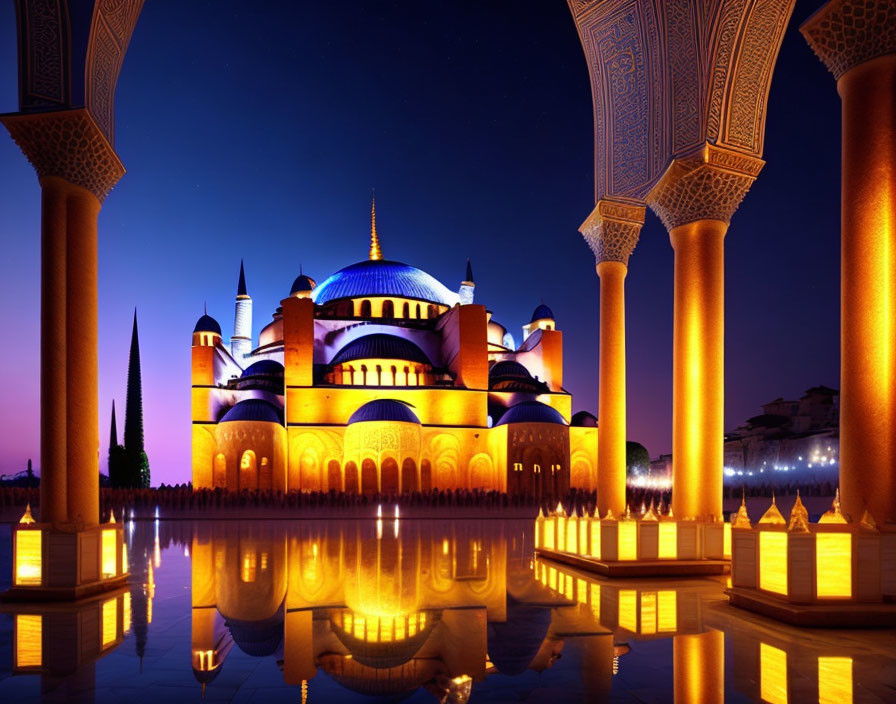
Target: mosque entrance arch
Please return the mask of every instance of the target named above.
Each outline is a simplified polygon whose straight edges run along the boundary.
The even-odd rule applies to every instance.
[[[401,491],[405,493],[415,492],[419,490],[416,464],[414,460],[410,458],[406,458],[402,464],[401,481]]]
[[[349,494],[359,494],[359,486],[358,469],[356,463],[352,461],[345,464],[345,492]]]
[[[396,460],[392,458],[387,458],[383,463],[381,467],[381,492],[385,494],[397,494],[399,491],[399,468]]]
[[[378,486],[376,465],[372,459],[366,459],[362,461],[361,474],[361,493],[367,495],[376,494],[378,491]]]
[[[240,460],[239,471],[238,490],[246,489],[254,491],[258,491],[258,481],[257,462],[255,453],[251,450],[247,450],[243,452]]]

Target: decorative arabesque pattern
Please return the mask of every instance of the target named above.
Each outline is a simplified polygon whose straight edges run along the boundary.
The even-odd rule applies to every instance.
[[[690,156],[705,148],[719,148],[747,159],[761,157],[768,92],[773,68],[795,0],[708,0],[698,3],[688,0],[568,0],[588,61],[595,115],[595,201],[608,198],[641,201],[662,181],[663,194],[649,199],[664,204],[665,218],[680,221],[701,208],[727,221],[746,191],[744,180],[751,170],[707,168]],[[704,207],[690,199],[698,193],[703,197],[714,188],[723,190]],[[612,251],[605,236],[590,241],[602,242],[601,251]],[[684,208],[680,217],[672,217],[669,208]]]
[[[608,261],[619,262],[626,265],[638,241],[645,214],[645,206],[600,200],[589,218],[581,226],[580,231],[593,252],[597,263]]]
[[[53,108],[64,107],[69,104],[69,77],[67,16],[64,5],[57,0],[30,0],[17,3],[20,57],[20,109],[25,110],[46,107]]]
[[[764,164],[761,160],[717,149],[707,148],[692,156],[675,160],[647,199],[648,203],[669,230],[701,219],[716,219],[728,224]]]
[[[102,202],[124,173],[125,169],[97,124],[85,108],[75,110],[27,114],[9,115],[0,119],[37,172],[38,179],[55,176],[89,190]]]
[[[853,67],[883,55],[896,53],[896,3],[892,0],[830,0],[806,21],[799,29],[812,49],[838,80]]]

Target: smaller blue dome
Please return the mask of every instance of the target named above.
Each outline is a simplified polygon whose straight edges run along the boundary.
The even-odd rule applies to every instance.
[[[262,359],[252,364],[241,373],[241,378],[253,376],[277,376],[282,377],[284,374],[284,366],[275,360],[267,359]]]
[[[316,282],[311,278],[303,274],[302,274],[296,278],[293,283],[290,291],[290,295],[297,294],[295,293],[310,292],[315,288]]]
[[[546,423],[566,425],[566,422],[560,413],[553,408],[545,404],[535,401],[526,401],[513,406],[507,410],[498,422],[497,426],[515,423]]]
[[[246,399],[235,404],[218,422],[250,421],[257,421],[281,424],[283,423],[281,410],[270,403],[260,399]]]
[[[207,314],[204,314],[197,322],[193,332],[195,333],[208,332],[222,335],[221,328],[218,322],[213,318]]]
[[[536,322],[534,321],[545,319],[554,320],[554,315],[550,308],[542,303],[534,311],[530,322]]]
[[[503,360],[494,364],[489,371],[489,377],[493,379],[502,378],[509,378],[530,380],[532,377],[528,370],[520,363],[512,360]]]
[[[586,411],[579,411],[572,416],[571,423],[572,426],[581,427],[598,427],[598,420],[596,416]]]
[[[335,365],[363,359],[390,359],[414,362],[421,364],[431,364],[425,354],[418,346],[406,339],[395,335],[376,333],[357,338],[343,347],[333,358],[330,364]]]
[[[348,420],[348,425],[359,422],[386,421],[403,422],[420,424],[419,420],[412,410],[410,405],[405,402],[391,399],[379,399],[367,403],[358,408]]]

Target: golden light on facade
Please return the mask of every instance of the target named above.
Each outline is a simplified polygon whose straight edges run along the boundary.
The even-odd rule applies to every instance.
[[[724,522],[723,531],[723,556],[730,559],[732,550],[731,551],[732,537],[731,531],[732,527],[731,522]]]
[[[589,555],[600,560],[601,554],[601,523],[598,517],[595,517],[590,520],[590,538]]]
[[[15,668],[37,668],[42,666],[42,635],[43,617],[38,614],[16,614],[15,619]]]
[[[852,535],[848,533],[827,533],[819,532],[816,536],[816,586],[818,598],[850,598],[852,594]]]
[[[787,657],[786,652],[765,643],[760,643],[760,697],[770,704],[788,704],[787,671]]]
[[[40,586],[42,582],[42,531],[35,529],[20,529],[15,532],[15,584],[25,586]]]
[[[102,620],[101,647],[104,649],[115,643],[117,637],[118,605],[118,599],[115,597],[104,602],[102,606]]]
[[[818,657],[818,704],[853,704],[853,659],[849,657]]]
[[[106,579],[117,576],[117,552],[116,548],[117,536],[117,530],[113,528],[101,530],[101,578]]]
[[[552,550],[556,548],[555,539],[555,532],[554,521],[550,519],[546,519],[544,523],[544,547]]]
[[[784,532],[766,530],[759,533],[759,575],[760,589],[784,595],[788,594],[788,535]]]

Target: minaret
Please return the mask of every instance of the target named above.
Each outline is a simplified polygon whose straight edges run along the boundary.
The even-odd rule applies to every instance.
[[[475,286],[470,259],[467,258],[465,278],[461,283],[459,291],[459,298],[462,305],[472,304],[474,300],[474,294]]]
[[[111,419],[111,423],[110,442],[109,444],[110,450],[118,445],[117,426],[116,420],[115,403],[113,398],[112,406]]]
[[[241,260],[238,288],[235,305],[235,312],[234,333],[231,339],[231,354],[238,363],[242,364],[246,356],[250,355],[252,343],[252,300],[247,291],[244,270],[243,261]]]
[[[129,359],[128,369],[124,442],[127,457],[128,475],[127,481],[130,486],[137,487],[149,487],[149,469],[144,450],[144,443],[141,372],[136,311],[135,309]]]
[[[375,199],[375,194],[372,199],[371,214],[371,238],[369,254],[369,260],[382,260],[383,257],[376,228]]]

